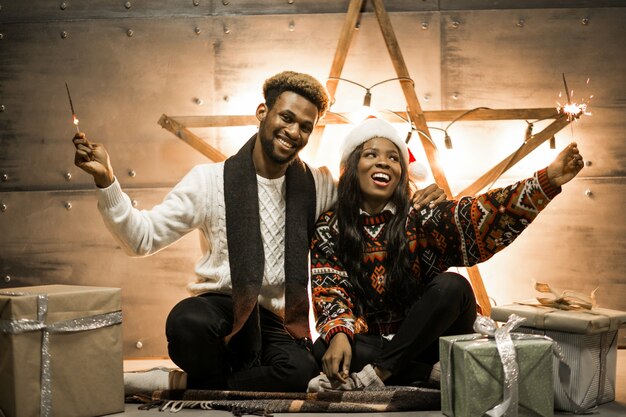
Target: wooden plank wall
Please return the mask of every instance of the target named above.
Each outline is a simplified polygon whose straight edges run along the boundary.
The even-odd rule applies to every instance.
[[[166,355],[164,320],[172,306],[186,295],[185,284],[193,278],[193,265],[200,255],[198,233],[193,233],[151,258],[129,259],[108,234],[97,212],[90,178],[73,166],[72,127],[64,82],[68,81],[82,130],[108,147],[119,180],[141,209],[155,205],[191,167],[207,160],[157,124],[161,115],[252,114],[261,98],[262,80],[284,69],[308,72],[324,81],[329,71],[348,1],[203,1],[173,2],[165,0],[121,2],[57,2],[4,0],[0,6],[0,288],[57,283],[122,287],[124,314],[124,353],[127,358]],[[555,107],[564,71],[576,98],[594,96],[589,110],[593,113],[556,135],[557,148],[575,138],[590,165],[512,246],[480,267],[489,295],[499,304],[532,297],[531,279],[547,281],[557,288],[589,292],[598,286],[598,302],[605,307],[626,310],[625,225],[622,212],[626,198],[625,161],[626,31],[623,27],[626,11],[619,2],[507,2],[506,7],[491,1],[386,1],[396,34],[424,110],[467,109],[480,106],[495,108]],[[432,131],[453,190],[459,190],[521,145],[527,122],[457,122],[449,128],[455,149],[446,152],[440,132]],[[395,76],[374,16],[367,7],[341,75],[367,86]],[[252,127],[193,129],[196,133],[229,156],[256,130]],[[321,141],[303,155],[313,164],[327,163],[336,170],[338,138],[345,130],[330,126]],[[494,185],[507,184],[546,164],[551,156],[546,143]],[[374,108],[404,110],[401,86],[389,82],[372,90]],[[340,82],[333,111],[349,111],[362,103],[364,90]],[[419,157],[419,140],[410,144]],[[433,127],[445,128],[448,123],[432,123]]]

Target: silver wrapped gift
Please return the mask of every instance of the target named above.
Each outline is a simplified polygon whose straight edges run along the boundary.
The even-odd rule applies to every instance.
[[[545,335],[556,341],[571,369],[570,383],[564,386],[560,381],[558,375],[558,361],[554,358],[554,371],[555,391],[554,405],[556,410],[577,411],[577,408],[588,409],[615,400],[616,363],[617,359],[617,338],[618,328],[626,322],[626,312],[597,308],[589,310],[563,310],[555,308],[522,304],[511,304],[492,308],[491,317],[497,321],[506,321],[512,313],[527,319],[516,331],[522,333]]]

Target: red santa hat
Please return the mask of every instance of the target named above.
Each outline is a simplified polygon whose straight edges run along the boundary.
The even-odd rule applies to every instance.
[[[371,139],[378,137],[386,138],[394,143],[398,148],[404,159],[408,168],[408,174],[411,179],[416,182],[421,182],[425,180],[428,174],[425,166],[417,161],[406,144],[406,140],[403,140],[396,128],[387,122],[374,117],[370,117],[356,126],[345,138],[341,146],[341,164],[343,167],[349,156],[357,147]]]

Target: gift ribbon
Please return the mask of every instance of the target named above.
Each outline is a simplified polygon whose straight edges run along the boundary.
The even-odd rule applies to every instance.
[[[476,320],[473,327],[476,332],[495,338],[496,346],[502,362],[504,375],[503,394],[503,401],[490,410],[485,413],[492,417],[497,417],[506,416],[517,417],[518,403],[519,398],[518,391],[519,368],[517,362],[517,357],[515,348],[511,336],[511,332],[521,324],[525,319],[515,315],[511,315],[506,323],[502,326],[498,328],[493,320],[485,316],[479,315]]]
[[[536,298],[539,303],[542,306],[555,308],[563,310],[592,310],[596,304],[595,294],[598,288],[594,289],[589,296],[581,293],[570,290],[566,290],[559,294],[550,287],[548,283],[536,282],[534,284],[535,291],[552,294],[553,298],[538,297]]]
[[[497,349],[503,366],[504,378],[502,402],[485,413],[491,417],[518,417],[518,389],[519,369],[516,358],[516,353],[513,340],[543,339],[551,342],[554,356],[559,360],[559,367],[558,372],[561,385],[566,388],[570,386],[571,370],[557,343],[549,337],[544,335],[517,333],[511,332],[523,323],[526,319],[512,313],[504,325],[498,328],[494,320],[486,316],[478,315],[473,326],[478,335],[467,335],[451,341],[451,345],[448,354],[448,369],[446,375],[447,386],[451,389],[448,396],[448,405],[452,416],[454,416],[452,385],[452,358],[453,344],[458,341],[484,340],[488,337],[495,339]],[[590,412],[575,403],[568,393],[570,391],[565,388],[565,394],[575,414],[584,414]]]
[[[51,333],[65,333],[92,330],[122,323],[122,312],[118,311],[62,321],[52,324],[45,324],[48,308],[48,294],[37,294],[18,292],[0,292],[0,295],[14,296],[37,295],[37,319],[0,320],[0,333],[13,335],[42,330],[41,365],[41,382],[40,417],[52,417],[51,363],[51,357],[49,349],[49,339]]]

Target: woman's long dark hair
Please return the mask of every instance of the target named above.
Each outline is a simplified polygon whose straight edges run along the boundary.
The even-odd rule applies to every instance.
[[[364,289],[371,285],[369,277],[365,277],[362,269],[363,255],[365,247],[365,241],[363,235],[363,227],[359,210],[362,205],[362,195],[360,187],[357,168],[363,149],[363,143],[351,153],[343,166],[343,171],[338,182],[338,199],[336,211],[339,233],[337,244],[337,253],[347,272],[356,291],[357,307],[373,306],[373,297]],[[406,223],[410,205],[410,197],[408,173],[408,168],[404,159],[400,157],[401,169],[401,175],[399,183],[389,201],[396,205],[396,214],[391,217],[386,227],[387,255],[385,263],[386,276],[385,289],[385,302],[397,306],[410,307],[415,300],[417,283],[412,274],[406,235]]]

